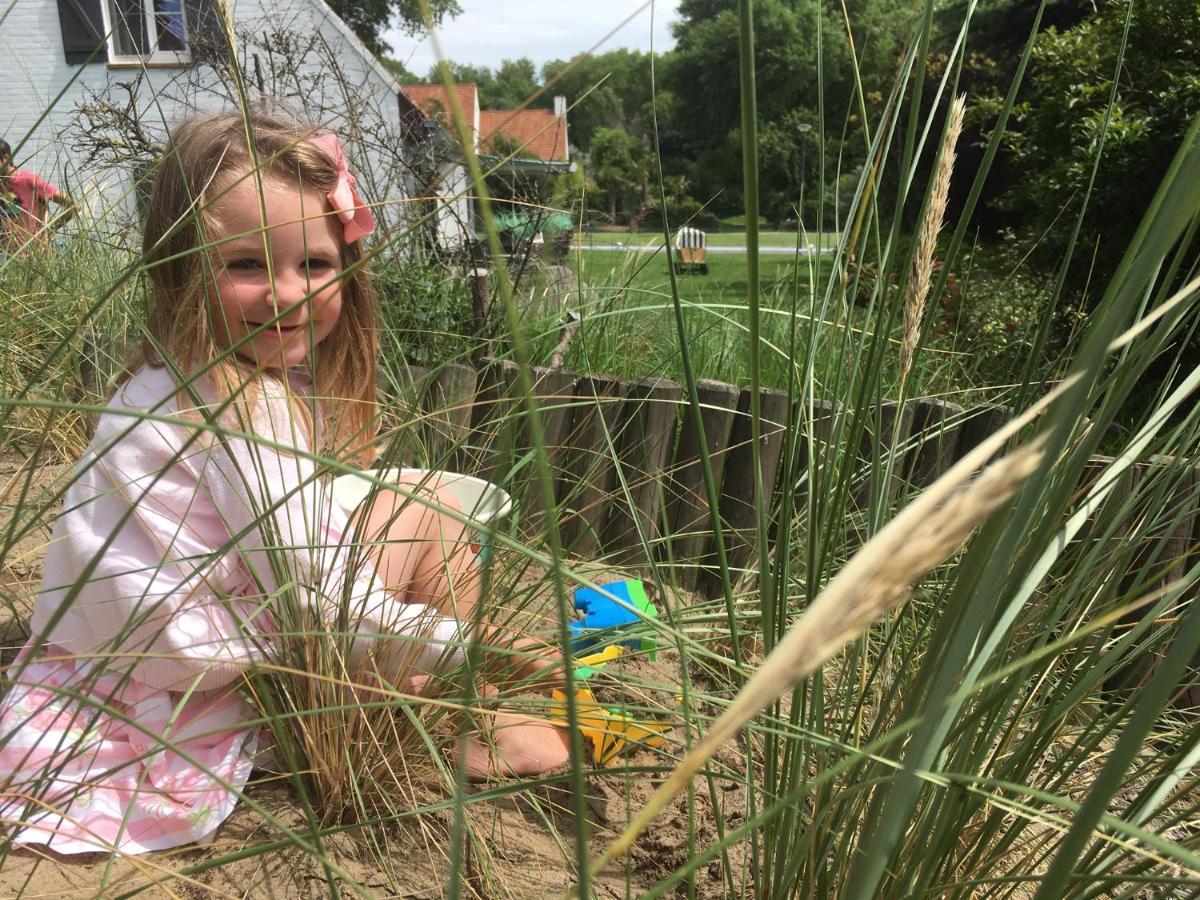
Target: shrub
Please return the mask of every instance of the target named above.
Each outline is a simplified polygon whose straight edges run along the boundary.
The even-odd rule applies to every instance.
[[[375,284],[380,297],[381,331],[384,358],[387,362],[428,367],[470,354],[476,342],[473,331],[470,287],[465,278],[429,263],[409,262],[381,266],[375,273]]]
[[[1034,373],[1043,372],[1069,337],[1070,313],[1049,313],[1051,286],[1025,263],[1023,246],[1011,232],[1002,232],[998,243],[978,248],[971,255],[963,255],[948,279],[946,289],[939,299],[940,321],[932,340],[966,354],[978,379],[995,384],[1012,384],[1020,379],[1036,342],[1038,332],[1046,315],[1055,315],[1041,359],[1034,361]]]

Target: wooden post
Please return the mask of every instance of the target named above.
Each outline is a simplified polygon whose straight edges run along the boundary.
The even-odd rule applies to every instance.
[[[380,387],[390,399],[402,401],[415,406],[419,404],[429,384],[429,371],[424,367],[418,366],[403,365],[395,369],[380,368],[379,375]]]
[[[984,404],[977,407],[967,410],[960,431],[955,460],[960,459],[980,444],[988,437],[1000,430],[1012,417],[1012,411],[1006,407],[995,404]]]
[[[569,432],[569,452],[565,461],[567,476],[560,486],[559,507],[564,511],[560,526],[564,548],[581,557],[593,557],[600,551],[600,524],[615,481],[614,456],[608,442],[616,439],[616,428],[623,398],[629,384],[621,380],[601,375],[588,375],[580,378],[576,384],[575,401]]]
[[[1130,573],[1122,583],[1122,591],[1132,590],[1147,571],[1154,573],[1153,580],[1143,586],[1146,593],[1164,589],[1186,572],[1197,529],[1197,469],[1191,464],[1173,457],[1155,456],[1135,467],[1132,477],[1132,491],[1137,509],[1145,511],[1145,522],[1151,525],[1144,533],[1135,535],[1139,541],[1129,567]],[[1106,687],[1125,693],[1132,691],[1152,677],[1168,649],[1168,643],[1163,642],[1152,652],[1139,654],[1137,658],[1112,674],[1106,682]],[[1140,607],[1122,617],[1122,624],[1133,625],[1153,614],[1152,607]],[[1156,621],[1147,634],[1169,629],[1177,632],[1178,626]],[[1182,689],[1182,695],[1190,695],[1197,685],[1189,684]]]
[[[475,329],[476,337],[482,340],[486,340],[491,336],[487,334],[487,327],[490,308],[490,300],[489,291],[491,271],[485,267],[476,267],[470,271],[469,276],[472,304],[473,322]]]
[[[701,378],[696,384],[704,435],[703,445],[689,412],[684,410],[679,442],[667,485],[668,520],[670,524],[671,554],[677,567],[677,582],[685,589],[694,590],[699,582],[699,567],[712,563],[704,552],[712,547],[712,526],[701,461],[707,457],[719,492],[725,469],[728,443],[736,412],[740,393],[734,385]]]
[[[644,378],[632,384],[623,405],[617,445],[619,473],[629,491],[626,496],[619,481],[615,486],[604,533],[605,549],[615,554],[620,561],[630,565],[645,566],[649,563],[660,535],[660,518],[664,504],[663,475],[667,460],[674,448],[682,389],[675,381],[658,378]]]
[[[1182,577],[1187,570],[1197,516],[1198,469],[1186,461],[1164,457],[1153,457],[1150,465],[1178,469],[1178,475],[1170,486],[1170,494],[1163,505],[1162,516],[1166,519],[1179,516],[1166,537],[1159,559],[1163,565],[1163,571],[1159,581],[1160,588]]]
[[[1081,500],[1099,482],[1107,469],[1115,460],[1111,456],[1092,455],[1085,465],[1081,475],[1077,493]],[[1120,477],[1112,489],[1107,504],[1119,503],[1122,498],[1127,497],[1132,487],[1132,476],[1128,473]],[[1087,541],[1098,528],[1095,515],[1086,520],[1077,535],[1076,540]],[[1119,535],[1113,540],[1120,540]]]
[[[754,505],[754,478],[749,389],[743,389],[731,432],[722,490],[720,511],[725,533],[728,561],[734,578],[748,565],[757,546],[757,515]],[[762,489],[764,502],[772,506],[775,483],[788,422],[789,408],[787,391],[764,389],[761,393],[762,440],[761,453]],[[704,572],[702,578],[707,593],[714,594],[719,591],[718,573]]]
[[[905,475],[905,455],[902,449],[910,437],[913,420],[913,408],[909,403],[901,407],[896,401],[887,401],[872,409],[867,426],[863,433],[860,450],[861,468],[867,476],[861,487],[854,492],[854,503],[861,509],[869,509],[874,481],[885,478],[889,456],[895,454],[890,478],[875,490],[875,495],[888,505],[895,501]]]
[[[843,418],[842,406],[834,401],[813,399],[811,403],[811,422],[809,418],[808,402],[802,401],[798,404],[797,419],[803,430],[803,438],[799,448],[802,463],[807,471],[805,481],[792,485],[787,489],[795,489],[794,505],[797,510],[805,507],[814,482],[821,480],[827,467],[828,450],[838,422]],[[818,485],[817,501],[821,499],[822,486]]]
[[[534,366],[532,394],[538,405],[546,452],[555,484],[555,496],[565,469],[564,453],[571,422],[575,385],[580,376],[571,372]],[[523,533],[531,535],[544,533],[547,515],[553,510],[546,510],[542,502],[535,461],[530,460],[514,488],[520,501]],[[520,453],[531,451],[533,445],[527,425],[521,431]],[[518,397],[513,397],[518,408],[524,408],[524,402]]]
[[[1200,649],[1198,649],[1191,662],[1178,702],[1183,709],[1200,710]],[[1190,548],[1200,548],[1200,509],[1196,508],[1200,500],[1194,492],[1191,498],[1194,513],[1190,541]],[[1194,491],[1200,490],[1200,468],[1193,468],[1191,478]],[[1195,584],[1185,594],[1191,603],[1200,602]],[[1187,562],[1190,567],[1200,561],[1200,550],[1196,550]]]
[[[955,459],[963,421],[963,408],[957,404],[939,399],[926,398],[916,401],[912,431],[915,443],[907,462],[907,478],[914,487],[924,488],[930,484],[952,465]]]
[[[518,445],[520,432],[514,393],[518,367],[512,360],[492,360],[479,372],[479,387],[472,417],[472,444],[477,450],[472,470],[487,480],[503,484],[507,482],[507,470],[511,462],[512,452]]]
[[[422,402],[429,384],[428,372],[424,367],[407,366],[395,371],[379,369],[379,392],[381,396],[381,430],[386,438],[380,460],[388,465],[405,466],[427,465],[428,459],[424,444],[424,418]]]
[[[830,446],[838,434],[838,427],[844,427],[845,417],[843,407],[838,402],[827,400],[815,400],[812,405],[811,437],[825,447]]]
[[[478,375],[474,369],[460,364],[447,364],[435,373],[424,399],[424,407],[428,414],[425,431],[426,446],[430,467],[452,471],[460,471],[469,464],[469,452],[466,446],[475,400]]]
[[[491,328],[491,307],[490,292],[491,276],[489,250],[486,242],[471,239],[467,244],[469,259],[468,281],[471,295],[473,330],[479,346],[476,362],[480,361],[483,356],[490,354],[492,337]]]

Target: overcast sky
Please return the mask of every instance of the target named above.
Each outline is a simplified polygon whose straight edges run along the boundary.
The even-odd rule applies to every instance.
[[[668,25],[676,16],[678,0],[655,0],[652,29],[649,0],[458,0],[463,14],[445,23],[439,34],[443,52],[454,61],[496,68],[503,59],[530,56],[538,67],[550,59],[566,59],[591,48],[632,14],[636,16],[604,43],[600,50],[622,47],[649,50],[652,38],[655,50],[668,50],[673,44]],[[395,55],[413,73],[423,77],[436,60],[430,41],[408,37],[397,30],[386,35]]]

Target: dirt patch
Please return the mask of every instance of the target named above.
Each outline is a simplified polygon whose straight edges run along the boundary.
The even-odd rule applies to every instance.
[[[384,830],[386,869],[373,857],[365,835],[352,829],[319,839],[327,869],[313,852],[273,847],[289,828],[302,837],[311,833],[290,786],[261,774],[247,789],[247,798],[264,809],[275,823],[244,802],[220,828],[212,845],[112,861],[101,855],[66,858],[24,849],[9,856],[0,867],[0,896],[116,897],[137,889],[146,897],[243,897],[309,900],[331,896],[331,877],[349,895],[348,884],[358,884],[374,897],[437,898],[447,895],[450,849],[450,812],[427,815],[408,825]],[[467,809],[472,838],[462,866],[462,896],[485,898],[534,898],[562,896],[574,883],[573,818],[570,812],[569,773],[563,772],[549,784],[522,786],[504,798],[472,801]],[[639,750],[608,767],[589,768],[586,787],[591,853],[597,854],[622,831],[664,777],[679,749]],[[678,798],[628,855],[600,875],[593,884],[599,897],[634,897],[687,862],[695,850],[688,843],[689,802],[686,796]],[[718,784],[715,809],[705,783],[698,779],[692,812],[699,850],[718,840],[717,822],[736,828],[744,813],[744,792],[732,780]],[[699,897],[728,897],[723,864],[719,858],[697,872]],[[741,849],[734,847],[730,860],[734,880],[744,871]],[[737,771],[736,754],[719,760],[721,768]],[[505,785],[475,786],[475,796]],[[220,860],[247,852],[247,858]]]
[[[34,594],[41,581],[45,554],[50,538],[51,513],[62,502],[57,496],[62,480],[71,468],[69,463],[55,456],[51,462],[40,461],[28,451],[10,450],[0,453],[0,663],[7,663],[26,638],[25,625],[32,608]]]

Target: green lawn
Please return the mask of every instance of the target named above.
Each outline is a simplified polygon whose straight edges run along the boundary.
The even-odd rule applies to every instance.
[[[648,292],[669,300],[669,257],[660,248],[659,252],[633,253],[582,250],[571,253],[572,263],[586,283],[595,289],[623,289],[634,292]],[[681,297],[690,302],[716,302],[720,300],[746,305],[748,293],[748,256],[743,253],[709,254],[707,258],[708,275],[680,273],[677,278]],[[829,269],[821,260],[776,253],[760,255],[760,279],[765,290],[777,290],[792,283],[794,274],[800,272],[801,284],[808,284],[811,276],[820,280]]]
[[[567,367],[634,377],[656,374],[674,378],[682,377],[667,258],[665,253],[619,253],[608,251],[574,251],[570,262],[587,287],[578,305],[585,321],[567,359]],[[709,275],[681,274],[676,279],[685,310],[689,346],[697,376],[741,383],[748,377],[747,313],[748,271],[746,254],[709,254]],[[761,267],[764,351],[762,358],[765,381],[783,386],[792,356],[788,349],[791,305],[807,310],[812,282],[822,287],[829,274],[827,264],[804,257],[782,254],[761,254]],[[548,333],[544,339],[552,346],[556,335]]]
[[[683,375],[666,253],[574,251],[569,259],[586,288],[571,306],[583,315],[583,325],[572,344],[564,365],[571,370],[600,372],[632,378],[653,375],[681,379]],[[826,313],[826,326],[815,328],[807,319],[812,312],[820,315],[811,298],[825,296],[831,272],[829,258],[764,253],[760,255],[760,370],[764,386],[784,388],[796,364],[803,365],[810,335],[821,334],[815,357],[837,359],[848,331],[876,327],[865,309],[836,302]],[[709,254],[709,275],[679,274],[675,279],[684,310],[685,330],[694,375],[741,385],[748,382],[750,351],[748,335],[748,270],[746,254]],[[962,375],[955,354],[928,349],[925,364],[913,377],[911,389],[939,394],[961,388]],[[558,325],[551,322],[537,339],[541,355],[547,359],[559,338]],[[888,354],[884,381],[891,383],[898,379],[897,360]],[[832,371],[823,363],[816,363],[815,372]]]
[[[663,242],[661,234],[644,232],[637,233],[604,231],[587,233],[583,237],[583,245],[594,244],[620,244],[626,246],[661,246]],[[794,248],[797,244],[797,232],[761,232],[760,237],[760,246]],[[746,238],[743,232],[708,233],[708,246],[727,246],[744,247]],[[820,236],[826,246],[833,247],[837,237],[836,233],[826,233]],[[817,235],[814,233],[805,235],[805,244],[817,244]]]

